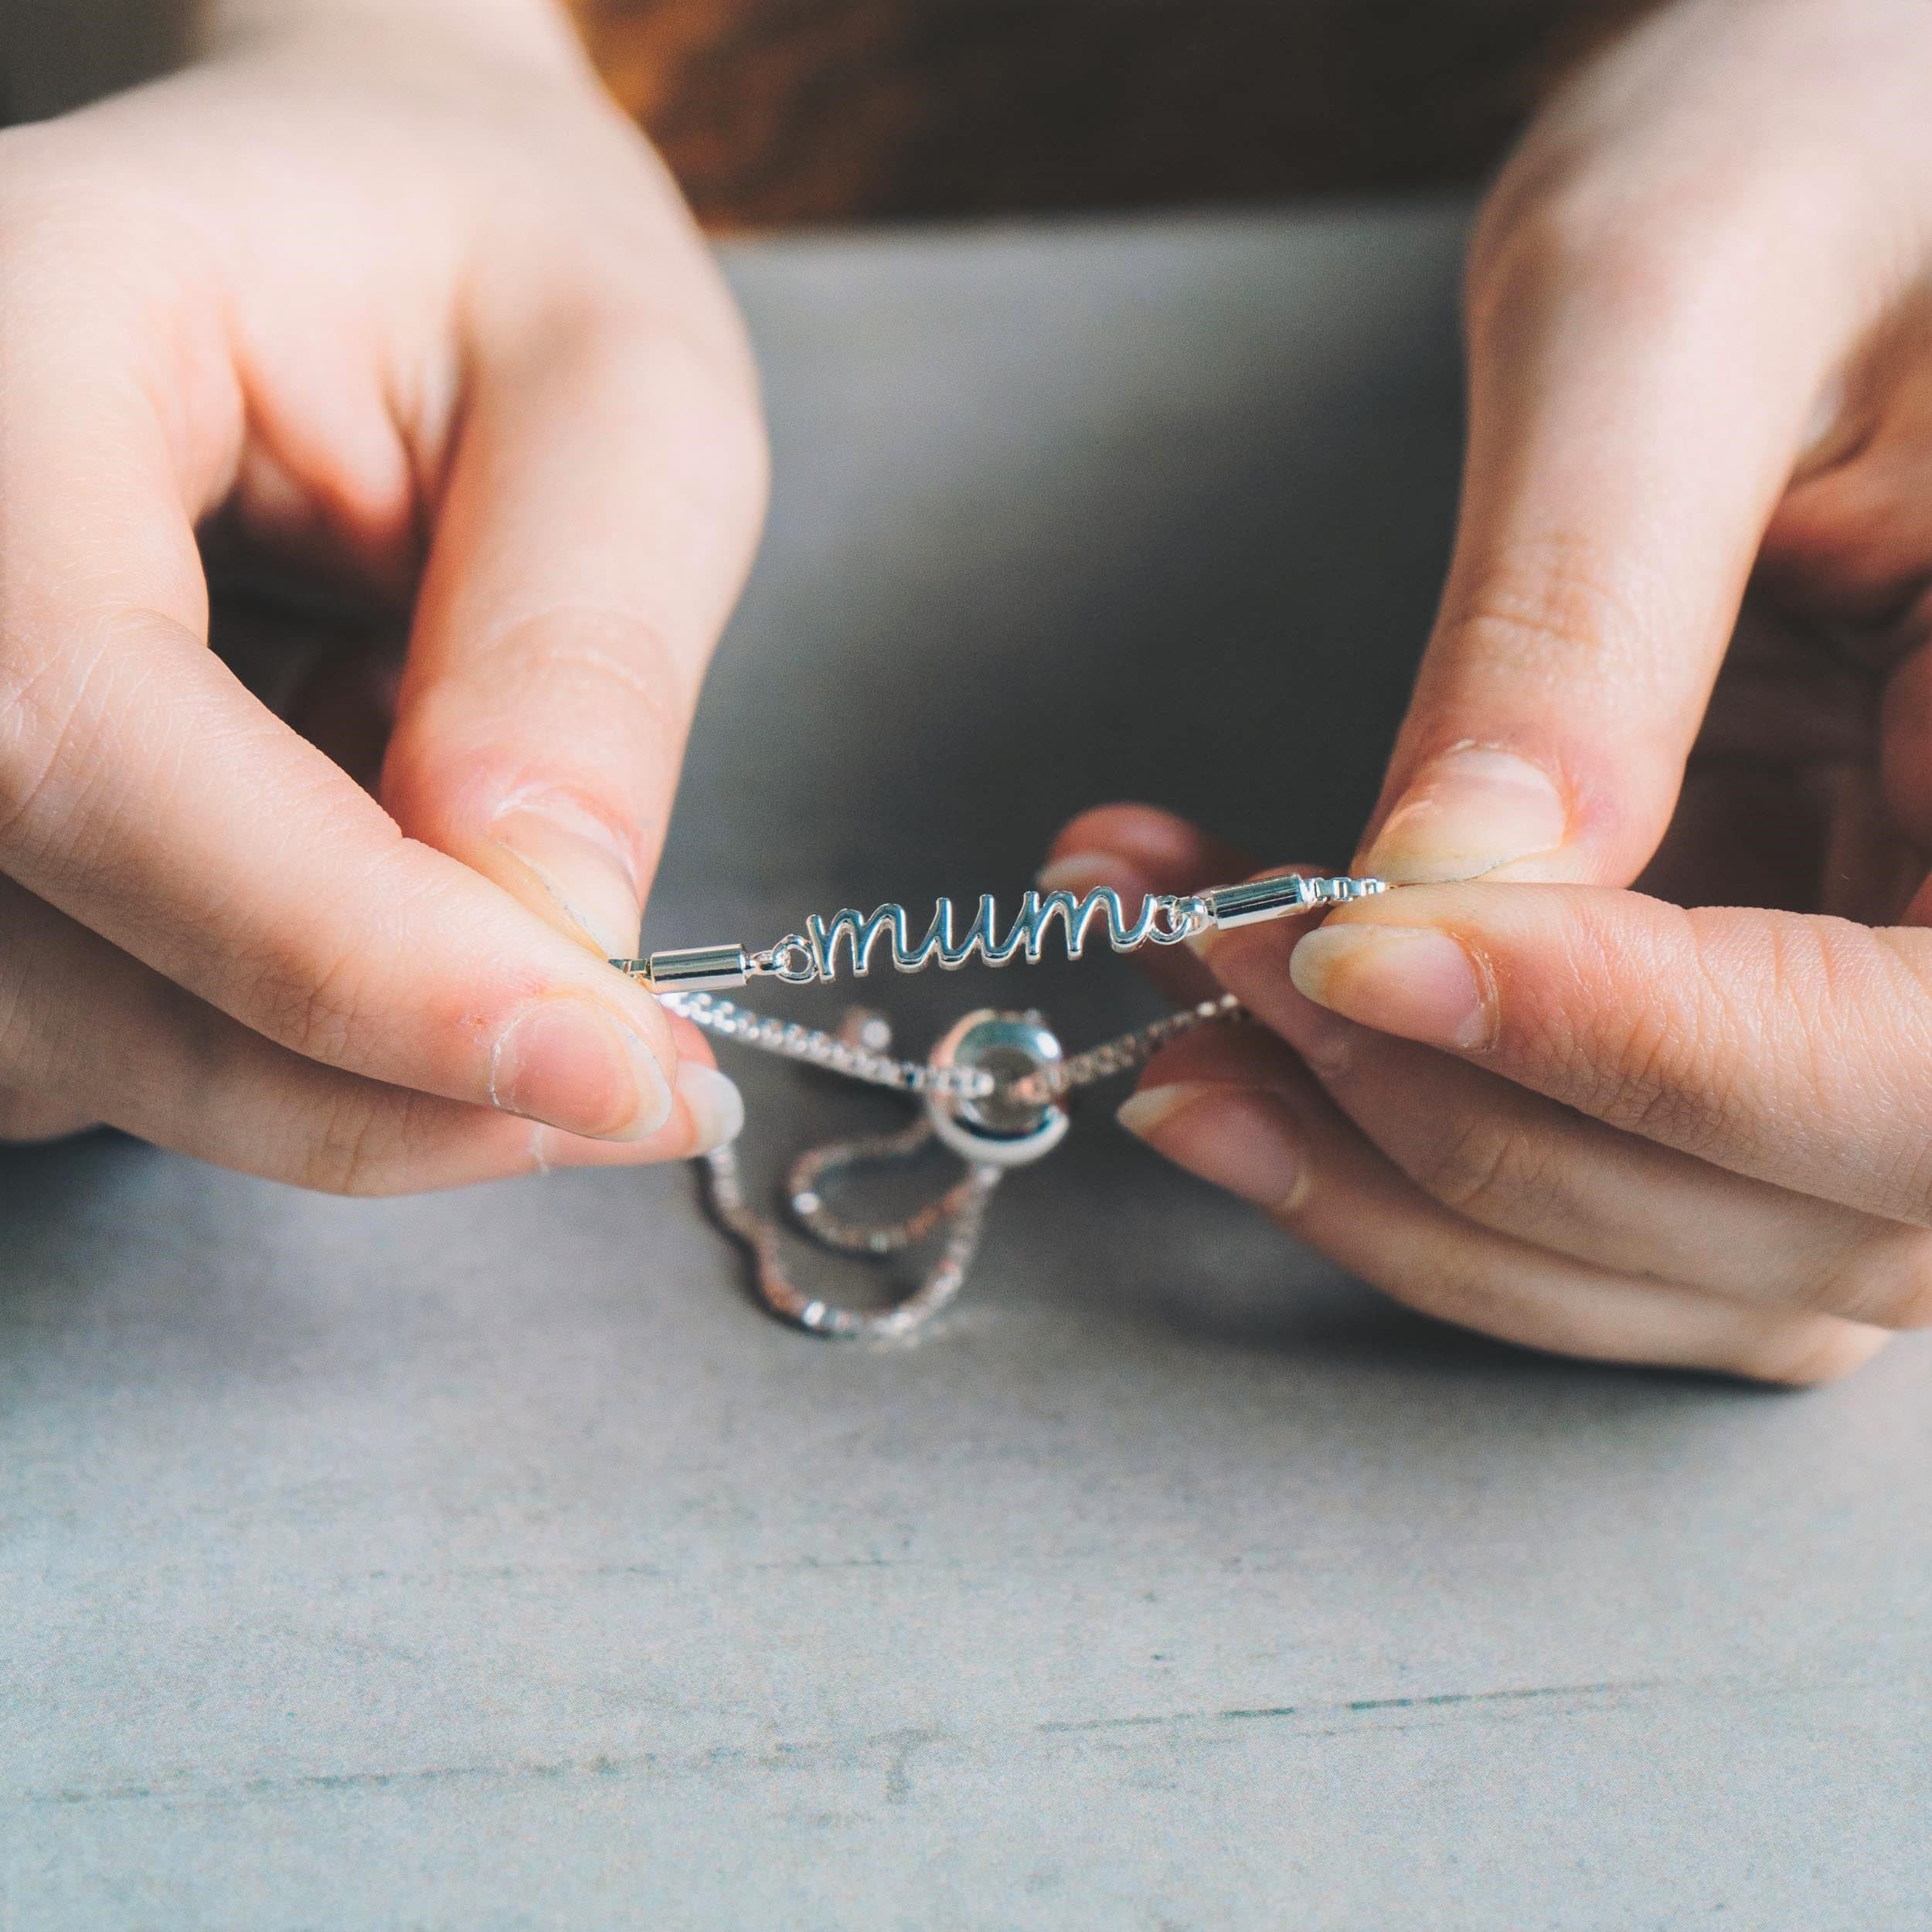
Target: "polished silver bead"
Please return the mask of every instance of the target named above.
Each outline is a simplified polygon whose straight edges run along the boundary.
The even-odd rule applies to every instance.
[[[934,1068],[989,1073],[994,1082],[992,1093],[975,1097],[934,1092],[927,1098],[927,1114],[937,1137],[968,1162],[1003,1167],[1026,1164],[1049,1151],[1066,1133],[1070,1117],[1057,1100],[1018,1091],[1022,1083],[1049,1080],[1065,1057],[1059,1040],[1038,1014],[980,1010],[966,1015],[938,1042],[930,1058]]]

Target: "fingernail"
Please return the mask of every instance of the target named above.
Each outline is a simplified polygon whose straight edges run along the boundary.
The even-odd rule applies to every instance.
[[[1441,930],[1365,923],[1328,925],[1301,939],[1290,957],[1290,975],[1296,988],[1313,1002],[1378,1030],[1433,1045],[1468,1051],[1490,1044],[1496,1030],[1493,999],[1485,978],[1460,942]]]
[[[1294,1209],[1305,1194],[1308,1180],[1306,1158],[1291,1116],[1284,1102],[1269,1090],[1213,1082],[1182,1081],[1146,1087],[1132,1095],[1117,1111],[1121,1126],[1177,1165],[1274,1213]]]
[[[496,1042],[492,1060],[491,1098],[499,1107],[586,1137],[616,1141],[641,1140],[663,1126],[672,1108],[672,1088],[645,1036],[589,1000],[560,996],[532,1005],[511,1022]]]
[[[1081,852],[1064,855],[1045,865],[1036,875],[1036,885],[1042,892],[1066,891],[1080,893],[1104,885],[1114,885],[1117,889],[1137,877],[1132,866],[1117,855],[1098,853]]]
[[[745,1109],[741,1093],[732,1080],[715,1068],[696,1061],[681,1061],[678,1067],[676,1094],[684,1103],[693,1123],[693,1141],[689,1151],[693,1155],[707,1154],[736,1140],[743,1129]]]
[[[1567,813],[1563,800],[1548,775],[1515,753],[1492,747],[1464,745],[1446,753],[1426,766],[1382,829],[1363,862],[1368,872],[1394,883],[1440,883],[1475,878],[1515,862],[1560,849],[1567,833]]]
[[[495,842],[527,869],[606,957],[630,957],[637,950],[641,921],[641,896],[631,854],[618,834],[600,817],[561,791],[543,790],[518,794],[498,808],[490,828]]]

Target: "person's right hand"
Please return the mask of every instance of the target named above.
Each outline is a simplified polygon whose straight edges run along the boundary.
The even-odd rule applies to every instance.
[[[1468,271],[1469,434],[1455,549],[1436,624],[1355,866],[1402,888],[1341,907],[1314,930],[1268,926],[1202,935],[1195,981],[1234,993],[1263,1026],[1189,1035],[1155,1061],[1122,1119],[1171,1159],[1256,1202],[1355,1274],[1417,1308],[1520,1343],[1565,1353],[1804,1383],[1845,1374],[1900,1329],[1932,1325],[1932,7],[1915,0],[1682,0],[1658,10],[1553,100],[1495,188],[1474,236]],[[1131,807],[1090,814],[1062,834],[1053,883],[1182,892],[1251,863],[1167,814]]]
[[[387,1192],[451,1185],[549,1165],[680,1157],[730,1137],[741,1111],[699,1036],[604,961],[632,952],[702,665],[741,581],[762,509],[764,457],[753,382],[737,319],[669,182],[547,9],[383,8],[281,8],[196,70],[81,113],[0,137],[0,1137],[36,1138],[99,1121],[226,1165],[332,1191]],[[270,544],[317,550],[404,594],[420,589],[381,804],[254,700],[206,648],[207,593],[196,529],[218,512]]]

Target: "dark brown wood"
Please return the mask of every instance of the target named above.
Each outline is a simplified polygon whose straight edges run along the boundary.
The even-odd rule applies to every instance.
[[[614,91],[656,138],[706,222],[716,227],[1238,200],[1468,181],[1491,165],[1556,74],[1641,10],[1645,0],[575,0],[592,49]]]

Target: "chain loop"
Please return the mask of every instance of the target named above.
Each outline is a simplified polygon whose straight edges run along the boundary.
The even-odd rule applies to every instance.
[[[1157,895],[1149,900],[1152,912],[1146,937],[1153,944],[1171,945],[1182,943],[1206,929],[1213,922],[1213,915],[1206,900],[1200,896]]]
[[[802,985],[812,983],[819,975],[809,943],[803,934],[793,932],[784,936],[770,948],[751,954],[748,962],[750,975],[774,977],[787,984]]]

